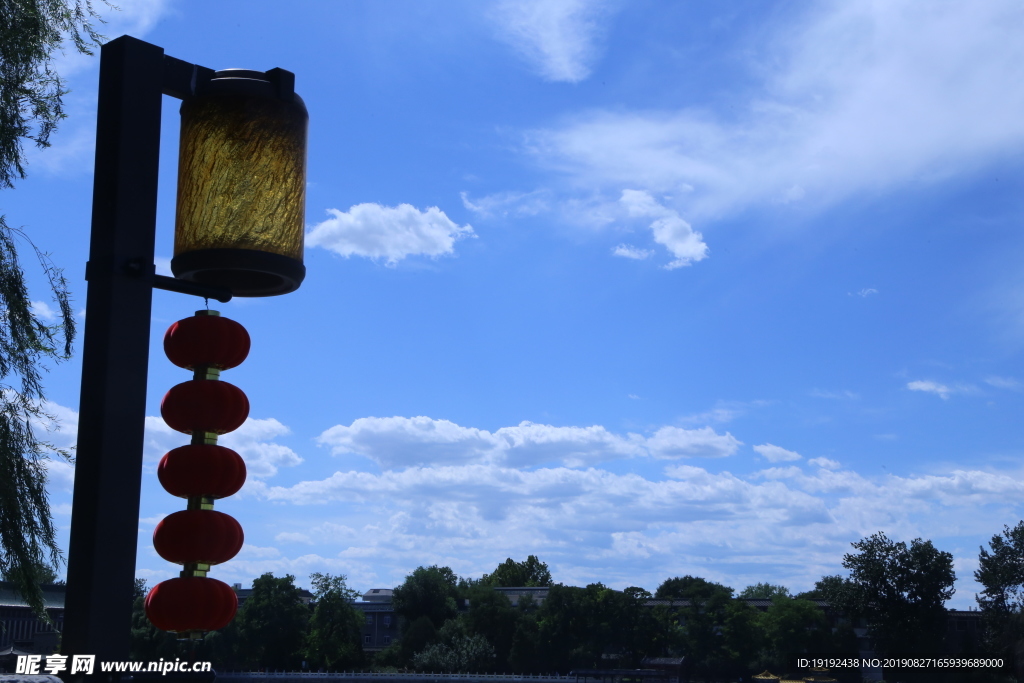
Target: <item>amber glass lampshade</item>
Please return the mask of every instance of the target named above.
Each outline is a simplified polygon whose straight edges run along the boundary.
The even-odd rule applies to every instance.
[[[196,96],[185,99],[182,105],[174,253],[171,268],[176,278],[229,289],[236,296],[273,296],[297,290],[304,277],[303,253],[308,113],[302,100],[294,91],[294,75],[279,68],[265,72],[231,69],[216,72],[211,80],[198,86]]]

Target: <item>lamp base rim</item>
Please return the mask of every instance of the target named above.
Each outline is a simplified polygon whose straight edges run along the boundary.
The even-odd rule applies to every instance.
[[[171,261],[171,268],[174,278],[229,289],[234,297],[262,297],[282,295],[297,290],[304,279],[306,268],[300,260],[278,254],[250,249],[216,248],[183,252],[174,256]]]

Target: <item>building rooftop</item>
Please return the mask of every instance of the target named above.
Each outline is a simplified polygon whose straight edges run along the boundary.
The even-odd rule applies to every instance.
[[[66,586],[59,584],[42,584],[44,607],[60,609],[64,607]],[[28,607],[27,603],[21,596],[13,582],[0,582],[0,607]]]
[[[369,590],[363,594],[362,599],[365,602],[392,602],[393,598],[393,589],[381,588],[375,588]]]
[[[251,595],[254,589],[250,588],[242,588],[240,583],[235,583],[232,587],[238,599],[239,608]],[[309,604],[313,599],[314,595],[308,590],[303,588],[298,589],[300,601],[305,604]]]

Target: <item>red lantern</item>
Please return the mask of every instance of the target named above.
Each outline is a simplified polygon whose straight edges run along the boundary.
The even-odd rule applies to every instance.
[[[223,446],[206,444],[192,444],[175,448],[164,455],[158,466],[157,473],[162,486],[172,495],[184,498],[199,496],[217,499],[231,496],[241,488],[246,478],[246,469],[244,461],[236,452]]]
[[[209,366],[223,370],[239,366],[246,358],[250,349],[250,338],[244,327],[236,321],[201,311],[195,316],[178,321],[170,326],[164,336],[164,350],[171,362],[180,367],[192,370],[198,367]]]
[[[249,412],[249,402],[242,390],[227,382],[216,380],[192,380],[177,385],[167,392],[161,403],[161,413],[164,420],[172,429],[188,434],[196,432],[210,432],[221,434],[235,430],[245,422]]]
[[[159,629],[172,632],[209,631],[221,629],[232,620],[237,610],[237,597],[231,587],[218,580],[202,577],[186,577],[167,580],[154,586],[145,599],[145,612],[151,623]]]
[[[200,563],[213,565],[228,561],[238,553],[244,543],[244,535],[240,524],[231,516],[216,510],[180,510],[164,518],[154,530],[153,539],[154,548],[163,559],[177,564]]]
[[[230,432],[241,426],[249,415],[249,401],[238,387],[219,380],[219,371],[235,367],[246,359],[250,346],[249,335],[241,325],[212,311],[198,311],[195,316],[175,322],[164,335],[164,349],[169,359],[178,366],[196,371],[196,379],[174,386],[161,401],[161,415],[172,429],[189,434],[203,434],[195,443],[174,449],[163,456],[158,469],[159,481],[169,493],[189,499],[189,509],[170,514],[159,523],[153,533],[153,546],[165,560],[186,565],[179,578],[157,584],[144,602],[149,621],[162,630],[180,633],[221,629],[229,623],[237,611],[237,597],[227,585],[204,576],[209,566],[230,560],[242,547],[244,536],[240,524],[231,516],[212,510],[211,500],[236,493],[245,482],[245,463],[236,452],[218,445],[212,435]]]

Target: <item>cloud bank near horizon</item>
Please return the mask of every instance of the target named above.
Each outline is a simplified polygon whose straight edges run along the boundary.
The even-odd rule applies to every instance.
[[[338,456],[367,458],[381,469],[375,472],[350,465],[323,478],[273,484],[285,467],[293,480],[305,458],[274,440],[290,430],[274,418],[251,420],[224,444],[242,453],[251,476],[237,502],[240,518],[260,520],[246,524],[248,543],[240,557],[220,568],[226,579],[246,581],[263,572],[340,571],[361,587],[396,585],[416,565],[446,564],[462,575],[478,576],[506,558],[535,554],[550,564],[559,581],[579,585],[599,580],[611,586],[642,585],[652,590],[667,577],[690,573],[740,588],[770,577],[795,589],[807,589],[821,576],[836,573],[849,543],[880,530],[897,539],[927,538],[957,556],[962,605],[976,589],[969,570],[976,564],[977,545],[999,531],[1024,491],[1024,472],[961,469],[935,474],[865,476],[828,457],[810,458],[768,442],[742,452],[743,441],[710,428],[659,427],[650,434],[617,434],[602,426],[562,427],[526,422],[490,431],[424,417],[361,418],[326,430],[315,440]],[[147,461],[151,462],[183,439],[155,417],[147,418]],[[696,457],[724,464],[739,458],[752,469],[743,476],[694,464]],[[57,465],[51,487],[62,496],[69,493],[74,470]],[[74,412],[56,405],[69,429],[62,438],[73,439]],[[172,506],[159,515],[140,521],[146,533]],[[156,581],[166,577],[158,569],[139,574]],[[70,511],[60,502],[58,515]]]

